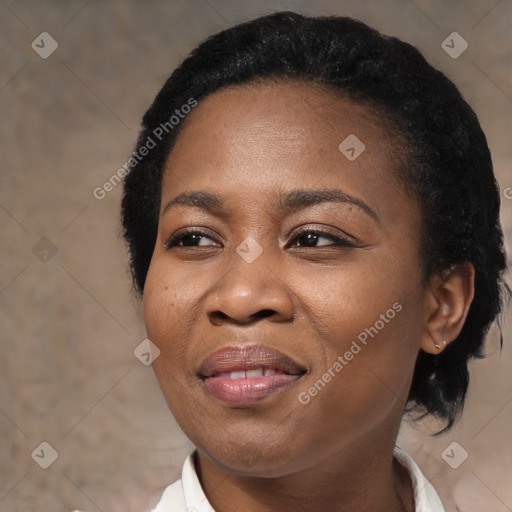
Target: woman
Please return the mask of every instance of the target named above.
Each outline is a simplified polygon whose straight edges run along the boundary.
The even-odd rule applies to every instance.
[[[152,365],[171,412],[197,449],[184,463],[182,478],[165,490],[155,511],[273,512],[278,511],[443,511],[441,500],[413,460],[394,443],[404,413],[433,414],[451,427],[461,413],[468,384],[467,360],[480,355],[485,335],[502,308],[505,261],[499,217],[499,197],[486,140],[475,115],[453,84],[408,44],[382,35],[358,21],[341,17],[307,17],[284,11],[236,26],[206,39],[172,74],[143,118],[143,126],[124,186],[122,217],[135,288],[142,297],[144,320],[149,339],[161,352]]]

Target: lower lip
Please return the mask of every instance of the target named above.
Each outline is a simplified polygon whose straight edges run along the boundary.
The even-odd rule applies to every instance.
[[[275,375],[249,378],[231,379],[227,377],[208,377],[203,380],[206,388],[211,395],[223,402],[232,406],[245,406],[254,404],[287,387],[299,379],[301,375],[276,374]]]

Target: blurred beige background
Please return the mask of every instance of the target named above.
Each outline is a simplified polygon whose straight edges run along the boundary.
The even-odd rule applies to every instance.
[[[111,1],[88,0],[48,1],[3,0],[0,4],[1,63],[0,68],[1,157],[0,164],[0,336],[0,511],[63,511],[142,512],[155,503],[164,487],[179,476],[183,460],[192,448],[170,416],[151,370],[134,357],[134,349],[145,337],[138,306],[130,291],[126,251],[119,235],[120,184],[100,200],[92,195],[127,160],[137,136],[140,118],[170,72],[201,39],[237,22],[277,10],[287,9],[310,14],[342,14],[358,18],[378,29],[414,44],[458,85],[479,116],[492,151],[503,200],[502,216],[508,250],[512,254],[512,162],[511,0],[434,1],[294,0],[237,1],[233,0]],[[487,359],[471,363],[472,382],[463,421],[445,436],[430,437],[433,425],[404,426],[399,443],[410,452],[439,492],[449,511],[498,512],[512,511],[512,323],[504,316],[504,350],[499,350],[496,332],[489,337]],[[455,60],[442,49],[441,42],[455,30],[470,44],[467,50]],[[455,441],[469,456],[456,470],[449,466],[440,454]],[[55,455],[59,456],[48,469],[40,468]]]

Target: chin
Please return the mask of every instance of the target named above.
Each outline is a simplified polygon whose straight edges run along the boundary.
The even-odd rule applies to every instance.
[[[227,451],[225,445],[205,448],[201,446],[200,450],[205,453],[215,464],[240,476],[254,477],[273,478],[283,476],[297,470],[296,454],[290,453],[289,449],[293,446],[293,443],[286,443],[285,447],[281,442],[279,448],[268,443],[268,439],[261,441],[266,444],[263,447],[255,443],[240,443],[240,445],[230,444]]]

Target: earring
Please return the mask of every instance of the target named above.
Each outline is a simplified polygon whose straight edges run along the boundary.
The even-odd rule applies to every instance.
[[[441,348],[439,344],[435,343],[435,342],[434,340],[434,345],[437,350],[439,350]],[[447,344],[446,340],[443,339],[443,343],[445,347]]]

